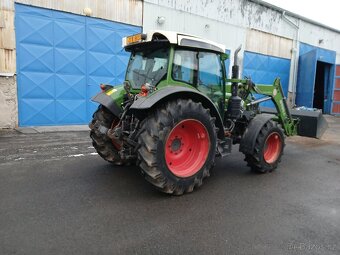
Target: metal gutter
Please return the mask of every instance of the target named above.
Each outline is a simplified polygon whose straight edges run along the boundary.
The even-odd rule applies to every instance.
[[[313,24],[327,29],[337,33],[340,33],[340,30],[337,29],[326,25],[313,20],[300,15],[289,11],[274,5],[264,1],[260,0],[247,0],[249,1],[260,5],[271,9],[277,11],[281,13],[284,13],[290,16],[307,22]]]
[[[286,15],[286,11],[283,11],[282,13],[282,17],[290,24],[294,27],[298,29],[299,27],[299,26],[289,19]]]

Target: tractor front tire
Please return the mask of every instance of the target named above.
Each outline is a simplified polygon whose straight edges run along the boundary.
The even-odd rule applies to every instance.
[[[104,127],[110,129],[114,121],[119,119],[111,113],[108,109],[101,105],[100,105],[97,110],[93,115],[93,119],[89,125],[90,129],[90,138],[91,136],[93,146],[96,150],[99,155],[105,160],[116,165],[121,165],[130,164],[131,162],[124,160],[122,160],[118,153],[117,144],[115,145],[111,139],[105,134],[101,133],[100,127]]]
[[[168,102],[159,107],[148,116],[141,124],[141,131],[138,141],[139,145],[138,152],[138,164],[145,179],[159,190],[169,194],[180,195],[191,192],[197,187],[201,186],[204,178],[210,176],[210,170],[214,165],[217,141],[215,123],[215,119],[211,117],[209,110],[203,107],[201,103],[194,102],[190,99],[180,99]]]
[[[276,169],[278,164],[281,160],[285,144],[284,141],[284,135],[282,129],[278,126],[276,122],[270,120],[264,125],[257,136],[253,154],[245,154],[245,160],[250,168],[255,172],[260,173],[264,173],[271,172]]]

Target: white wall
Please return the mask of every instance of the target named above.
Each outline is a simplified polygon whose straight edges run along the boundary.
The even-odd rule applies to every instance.
[[[232,51],[238,45],[245,42],[245,28],[251,28],[291,39],[296,39],[297,33],[296,29],[283,18],[281,12],[272,9],[247,0],[212,0],[214,1],[198,0],[193,1],[187,0],[145,0],[144,5],[144,30],[157,28],[160,29],[166,29],[170,28],[177,31],[189,32],[232,46]],[[337,52],[337,63],[340,64],[340,33],[328,29],[302,20],[300,22],[299,41]],[[166,23],[162,26],[157,25],[156,20],[157,16],[162,16],[166,17]],[[210,24],[210,30],[206,31],[204,27],[205,22]],[[294,23],[298,23],[297,18],[289,17]],[[323,43],[319,44],[319,39],[323,39]]]
[[[336,63],[340,65],[340,32],[338,31],[314,24],[299,18],[287,15],[283,16],[283,10],[278,11],[263,5],[256,3],[252,0],[214,0],[210,1],[204,0],[144,0],[143,28],[145,32],[152,29],[172,30],[194,34],[226,45],[227,49],[231,50],[231,61],[233,58],[233,52],[240,44],[244,45],[240,54],[240,61],[241,73],[243,64],[242,61],[243,51],[247,50],[275,56],[285,58],[290,58],[291,62],[289,84],[288,90],[289,92],[288,100],[292,106],[294,103],[294,92],[296,87],[299,50],[299,42],[305,43],[315,46],[334,51],[336,52]],[[157,23],[157,17],[165,16],[165,23],[161,25]],[[279,43],[279,47],[273,46],[272,43]]]
[[[338,64],[340,64],[340,33],[337,33],[329,30],[309,23],[302,20],[301,19],[300,26],[300,41],[304,43],[331,50],[335,51],[337,53],[336,62]],[[322,43],[318,43],[321,38],[323,41]]]
[[[153,29],[157,29],[175,31],[193,34],[225,45],[227,49],[231,50],[231,54],[241,43],[243,46],[242,52],[243,51],[246,40],[247,29],[236,26],[212,19],[206,18],[193,14],[162,6],[152,4],[145,2],[144,5],[144,10],[143,31],[146,32]],[[165,17],[165,23],[160,26],[157,22],[157,16],[161,16]],[[243,54],[241,51],[241,57]]]
[[[213,8],[220,8],[216,1],[209,2],[206,7],[200,9],[198,3],[205,5],[205,1],[183,1],[195,5],[185,7],[182,1],[164,1],[146,0],[144,4],[143,27],[144,32],[154,29],[158,29],[175,31],[189,33],[221,43],[225,45],[227,49],[231,50],[231,60],[233,60],[233,51],[242,43],[242,49],[239,55],[241,72],[243,64],[242,59],[244,50],[254,51],[254,47],[250,47],[251,45],[249,34],[255,34],[262,35],[263,33],[248,28],[249,19],[244,19],[238,18],[235,20],[229,18],[237,16],[237,12],[242,13],[240,10],[238,11],[224,11],[228,16],[224,16],[220,14],[215,16],[220,12],[212,13],[207,9],[214,10]],[[279,47],[272,49],[272,55],[286,58],[290,58],[290,49],[286,47],[292,44],[290,39],[282,38],[287,42],[284,51]],[[268,43],[279,37],[267,33],[267,44],[257,44],[258,52],[265,54],[269,47]],[[157,17],[164,16],[166,21],[161,25],[157,23]],[[267,28],[278,30],[278,24],[273,24]],[[287,32],[295,33],[294,29],[287,25]],[[250,23],[255,25],[259,24],[254,28],[258,28],[264,22],[260,20],[258,23]],[[229,0],[225,2],[239,2]],[[202,13],[198,14],[202,9]],[[231,64],[230,69],[231,72]]]

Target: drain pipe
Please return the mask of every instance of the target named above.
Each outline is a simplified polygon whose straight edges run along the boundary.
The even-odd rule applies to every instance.
[[[298,24],[296,24],[292,21],[286,16],[286,11],[282,11],[282,18],[289,24],[296,29],[296,35],[294,41],[295,41],[295,45],[293,49],[292,50],[293,58],[292,56],[293,62],[293,64],[291,64],[290,73],[290,86],[289,86],[292,92],[292,103],[291,108],[295,106],[296,93],[297,79],[298,66],[299,52],[299,39],[300,33],[299,29],[300,25],[300,19],[298,19]]]

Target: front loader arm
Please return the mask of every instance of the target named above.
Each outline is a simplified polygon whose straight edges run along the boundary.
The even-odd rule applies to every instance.
[[[281,83],[279,78],[276,78],[272,85],[260,84],[255,84],[249,79],[227,79],[228,84],[229,83],[235,82],[239,83],[239,91],[244,94],[248,95],[248,97],[242,99],[246,102],[246,107],[253,105],[258,104],[265,101],[272,100],[275,106],[277,111],[277,115],[276,119],[282,126],[287,136],[297,135],[297,131],[298,119],[294,119],[291,115],[282,89]],[[250,99],[249,95],[256,94],[267,96],[256,100]],[[231,89],[231,85],[227,84],[226,87],[226,92],[230,93]]]
[[[279,78],[276,78],[273,85],[266,85],[258,84],[256,85],[252,84],[251,88],[251,92],[254,93],[269,96],[273,102],[276,108],[277,112],[277,117],[280,123],[281,123],[286,135],[288,136],[297,135],[297,128],[298,120],[293,118],[292,117],[289,110],[282,88]]]

